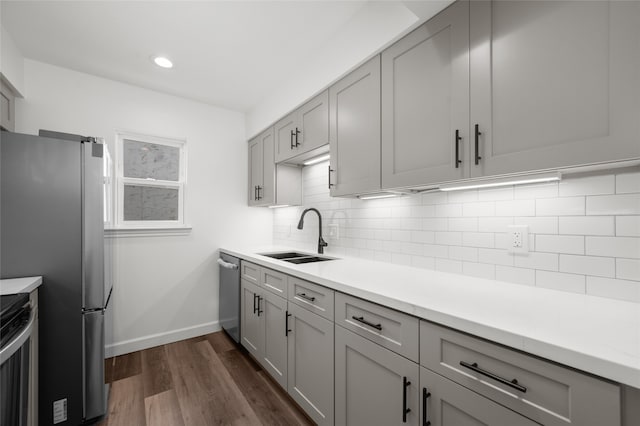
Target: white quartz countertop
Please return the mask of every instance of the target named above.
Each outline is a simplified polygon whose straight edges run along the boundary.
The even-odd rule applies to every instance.
[[[40,286],[42,283],[42,277],[38,276],[34,277],[15,278],[9,279],[0,279],[0,295],[7,295],[19,293],[29,293]]]
[[[465,332],[636,388],[640,388],[640,304],[539,288],[423,269],[353,258],[345,258],[329,261],[297,265],[256,254],[292,250],[285,247],[263,247],[254,249],[220,249],[222,252],[359,297]]]

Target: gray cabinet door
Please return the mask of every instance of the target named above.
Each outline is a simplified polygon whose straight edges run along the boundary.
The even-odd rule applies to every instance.
[[[297,113],[294,111],[279,121],[275,125],[275,162],[279,162],[291,158],[297,154],[295,143],[297,120]]]
[[[470,8],[470,127],[472,159],[471,176],[481,176],[610,161],[640,156],[640,128],[637,124],[640,110],[640,1],[541,1],[525,2],[503,1],[472,1]],[[474,136],[476,123],[481,134],[478,138],[480,160],[475,164]]]
[[[276,174],[274,156],[274,134],[273,129],[270,129],[261,134],[260,138],[262,144],[263,156],[262,160],[263,164],[262,168],[263,174],[262,184],[258,192],[259,199],[258,201],[260,205],[271,205],[275,203],[276,193]]]
[[[296,148],[296,154],[304,153],[329,143],[329,108],[328,91],[325,91],[309,101],[297,110],[298,118],[298,129],[300,132],[298,135],[298,145]]]
[[[259,299],[261,292],[259,288],[245,279],[241,279],[241,339],[242,345],[259,361],[264,350],[264,340],[265,336],[264,327],[264,318],[263,313],[259,313],[258,306]]]
[[[254,206],[259,204],[258,197],[258,187],[263,185],[263,146],[259,136],[249,141],[248,150],[249,176],[248,180],[249,184],[248,193],[248,201],[250,206]]]
[[[424,425],[429,421],[431,426],[531,426],[540,424],[520,415],[468,389],[422,367],[420,367],[420,390],[422,402],[420,411],[420,415]]]
[[[286,299],[263,290],[261,294],[260,306],[265,323],[264,334],[264,351],[262,356],[259,360],[267,372],[285,389],[287,388],[287,337],[285,332],[287,303]]]
[[[335,397],[336,425],[375,425],[386,426],[412,424],[419,425],[419,368],[417,364],[395,353],[336,325],[335,330]],[[406,422],[402,421],[404,408],[412,410],[406,414]]]
[[[289,327],[288,350],[288,391],[291,396],[318,425],[334,425],[334,323],[290,302],[288,312],[290,316],[288,322]]]
[[[9,131],[15,131],[15,97],[12,90],[3,82],[0,82],[0,126],[5,129]]]
[[[467,154],[469,111],[469,2],[458,1],[383,52],[381,56],[382,68],[382,187],[387,189],[440,182],[465,178],[468,170]]]
[[[330,119],[330,149],[331,161],[330,170],[331,196],[349,195],[375,191],[380,189],[380,56],[378,55],[336,83],[329,89]]]

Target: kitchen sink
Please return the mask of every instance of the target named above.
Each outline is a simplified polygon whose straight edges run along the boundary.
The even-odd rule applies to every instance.
[[[325,261],[334,260],[334,258],[324,257],[313,255],[307,253],[291,252],[279,252],[277,253],[262,253],[261,255],[272,258],[285,261],[290,263],[299,264],[318,262]]]
[[[333,260],[335,259],[322,257],[314,256],[309,256],[307,257],[301,257],[295,258],[283,259],[284,261],[296,264],[300,264],[316,262]]]
[[[296,258],[313,256],[306,253],[290,252],[283,252],[279,253],[266,253],[260,254],[264,256],[282,260],[285,259]]]

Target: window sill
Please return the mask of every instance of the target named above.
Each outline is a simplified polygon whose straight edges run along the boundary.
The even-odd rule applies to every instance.
[[[190,234],[192,230],[192,226],[180,226],[176,227],[138,228],[134,227],[105,228],[105,237],[109,238],[136,237],[167,236],[185,236]]]

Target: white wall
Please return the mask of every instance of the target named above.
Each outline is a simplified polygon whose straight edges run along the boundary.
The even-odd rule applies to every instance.
[[[564,175],[561,182],[490,189],[432,193],[391,199],[369,200],[330,198],[327,187],[327,162],[303,169],[304,207],[278,209],[274,214],[274,244],[314,251],[317,243],[317,218],[313,215],[306,216],[304,231],[297,230],[296,225],[302,208],[315,207],[322,211],[325,237],[329,244],[325,253],[340,256],[344,255],[487,278],[520,284],[631,301],[640,303],[640,168],[620,169],[593,175]],[[529,225],[530,254],[507,254],[507,227],[511,224]],[[339,223],[339,240],[327,238],[329,223]]]
[[[105,137],[108,143],[113,144],[117,128],[144,134],[185,138],[188,148],[186,218],[193,229],[188,236],[121,237],[116,239],[115,273],[116,281],[113,298],[113,339],[110,354],[119,354],[212,331],[218,329],[218,286],[217,249],[223,246],[250,244],[263,245],[272,242],[272,214],[270,210],[248,208],[246,198],[247,176],[247,151],[243,114],[32,61],[25,60],[25,98],[16,104],[17,131],[34,134],[41,128],[60,131]]]
[[[287,82],[284,86],[275,88],[272,93],[248,113],[246,122],[247,138],[252,137],[322,89],[359,64],[363,62],[375,52],[405,31],[418,21],[418,17],[400,2],[373,1],[367,3],[347,24],[320,49],[309,53],[308,60],[303,63],[291,64],[298,69],[297,76]],[[443,5],[448,2],[436,2]]]
[[[0,27],[0,73],[13,89],[16,95],[21,96],[24,92],[24,59],[21,53],[10,34],[2,27]]]

